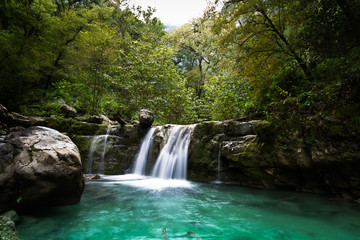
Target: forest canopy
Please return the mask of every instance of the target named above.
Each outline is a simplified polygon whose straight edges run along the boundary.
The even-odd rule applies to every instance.
[[[258,116],[272,120],[290,119],[303,121],[332,122],[338,126],[359,129],[360,121],[359,85],[360,71],[360,3],[356,0],[239,0],[217,1],[209,6],[202,16],[172,31],[167,31],[163,23],[153,15],[155,10],[130,7],[124,0],[3,0],[0,4],[0,102],[11,110],[25,114],[47,116],[60,114],[59,107],[63,102],[74,107],[82,115],[103,114],[109,116],[118,115],[126,119],[135,119],[141,107],[154,111],[157,123],[191,123],[207,120],[222,120],[238,118],[245,116]]]

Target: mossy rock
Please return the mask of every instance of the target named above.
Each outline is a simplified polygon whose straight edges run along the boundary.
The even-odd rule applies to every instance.
[[[72,134],[71,139],[77,147],[78,147],[81,158],[82,166],[82,170],[85,174],[87,172],[88,168],[88,163],[89,153],[91,145],[93,138],[88,136],[74,135],[73,136]]]
[[[206,136],[212,136],[216,134],[216,122],[210,121],[208,122],[203,122],[199,124],[198,124],[194,127],[193,134],[193,138],[200,139],[204,138]]]
[[[57,118],[51,117],[46,119],[48,122],[48,127],[55,129],[61,132],[65,132],[69,134],[70,135],[74,134],[75,135],[92,135],[105,134],[108,127],[107,125],[100,124],[96,124],[79,121],[75,119]]]
[[[189,169],[191,169],[191,173],[193,176],[197,175],[201,175],[201,178],[212,176],[214,180],[217,170],[217,160],[219,148],[218,147],[218,143],[214,142],[194,141],[191,143],[191,147],[188,162]]]

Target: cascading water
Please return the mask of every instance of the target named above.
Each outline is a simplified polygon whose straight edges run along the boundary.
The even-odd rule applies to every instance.
[[[108,128],[106,133],[105,135],[101,135],[95,136],[93,140],[90,148],[89,159],[88,171],[91,175],[92,173],[94,160],[94,156],[95,150],[100,141],[100,140],[104,139],[103,145],[103,149],[101,155],[99,170],[100,174],[104,172],[105,164],[105,156],[107,148],[107,141],[108,137],[110,134],[110,128]]]
[[[184,126],[176,125],[170,126],[170,125],[164,128],[159,126],[155,128],[150,129],[144,138],[134,164],[132,174],[119,175],[115,176],[104,176],[101,178],[111,181],[116,181],[119,183],[144,188],[148,189],[161,190],[165,188],[191,188],[192,186],[190,182],[186,181],[188,150],[190,140],[190,136],[195,125]],[[154,152],[156,152],[158,145],[154,143],[154,138],[164,139],[164,146],[161,150],[158,156],[155,164],[152,170],[151,177],[145,175],[150,166],[146,166],[153,160],[151,158]],[[165,137],[161,134],[166,131]]]
[[[219,143],[218,156],[218,170],[217,168],[218,172],[217,180],[220,181],[220,176],[221,162],[221,143]]]
[[[168,131],[168,137],[167,141],[165,145],[161,151],[153,169],[152,174],[153,177],[165,179],[186,179],[187,166],[188,150],[189,143],[190,139],[190,135],[194,127],[193,125],[187,126],[179,126],[172,126]]]
[[[101,157],[100,172],[102,173],[104,172],[105,164],[105,160],[104,162],[107,147],[107,143],[108,137],[110,134],[110,128],[108,128],[105,136],[104,139],[103,151],[102,152]]]
[[[140,175],[144,175],[148,157],[149,157],[150,152],[153,140],[153,135],[156,129],[157,128],[151,128],[146,135],[144,139],[140,148],[140,150],[136,158],[133,171],[132,173],[135,174]]]

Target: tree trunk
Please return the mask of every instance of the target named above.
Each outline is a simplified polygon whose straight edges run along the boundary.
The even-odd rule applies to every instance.
[[[292,46],[288,41],[284,35],[278,30],[272,21],[269,17],[264,10],[257,8],[256,10],[263,15],[263,16],[268,23],[271,30],[273,32],[278,36],[285,45],[289,55],[293,56],[296,61],[302,70],[308,78],[308,79],[312,80],[313,79],[312,74],[310,69],[307,65],[305,61],[297,54],[295,50]]]

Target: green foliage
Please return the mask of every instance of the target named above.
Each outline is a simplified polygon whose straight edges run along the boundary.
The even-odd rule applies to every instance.
[[[58,109],[63,102],[76,108],[79,114],[95,114],[118,115],[129,120],[136,119],[140,108],[147,108],[154,111],[157,123],[190,123],[206,120],[222,120],[260,113],[270,119],[300,131],[311,143],[314,133],[308,130],[315,125],[329,123],[331,135],[340,136],[349,127],[354,135],[358,130],[360,121],[356,109],[360,101],[359,79],[360,75],[360,31],[356,31],[360,23],[360,3],[355,0],[267,0],[226,0],[221,10],[216,12],[216,4],[210,6],[201,18],[195,19],[168,34],[163,24],[153,16],[154,9],[130,8],[125,0],[82,0],[78,1],[56,0],[7,0],[0,2],[0,102],[13,111],[20,111],[25,114],[42,116],[61,115]]]

